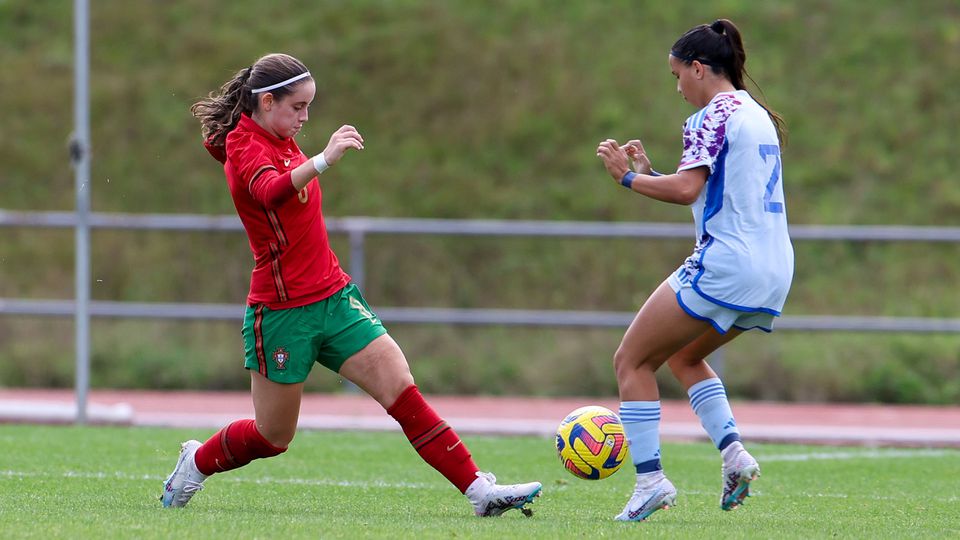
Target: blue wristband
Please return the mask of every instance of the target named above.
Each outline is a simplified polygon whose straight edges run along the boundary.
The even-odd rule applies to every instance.
[[[632,190],[632,182],[636,175],[633,171],[629,171],[623,175],[620,181],[621,185],[627,188]]]

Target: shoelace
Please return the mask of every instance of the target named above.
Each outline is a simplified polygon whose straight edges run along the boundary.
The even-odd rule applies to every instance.
[[[487,480],[491,485],[495,485],[497,481],[495,475],[490,472],[482,472],[478,471],[476,474],[477,477]]]
[[[492,473],[486,473],[478,471],[476,474],[476,478],[484,480],[487,485],[482,489],[472,492],[468,490],[467,496],[471,503],[476,506],[485,500],[489,496],[491,487],[495,486],[496,478]]]
[[[189,480],[184,480],[182,492],[186,497],[188,499],[194,494],[199,491],[201,491],[204,487],[202,483],[196,482]]]

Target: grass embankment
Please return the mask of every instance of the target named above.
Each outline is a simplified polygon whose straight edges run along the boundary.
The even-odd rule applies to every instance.
[[[665,54],[681,31],[724,15],[740,24],[748,47],[748,69],[791,129],[784,157],[788,212],[793,223],[959,225],[960,204],[955,126],[960,124],[954,89],[960,85],[960,13],[951,1],[754,3],[733,1],[710,6],[688,0],[639,6],[631,2],[301,2],[265,17],[260,6],[244,0],[220,7],[196,1],[131,4],[122,10],[94,2],[92,24],[93,208],[97,211],[231,214],[233,209],[218,166],[205,153],[189,105],[266,51],[287,51],[308,62],[320,89],[300,144],[309,154],[321,149],[332,129],[349,121],[365,133],[366,151],[349,156],[323,177],[325,210],[329,215],[690,222],[689,210],[632,196],[608,180],[593,152],[600,139],[641,136],[658,169],[670,169],[680,154],[680,125],[693,110],[677,96]],[[431,306],[632,310],[689,251],[692,241],[630,241],[379,237],[369,242],[366,293],[373,306]],[[936,337],[781,333],[743,338],[727,350],[728,385],[735,396],[757,398],[957,402],[960,347],[957,336]],[[0,107],[7,112],[0,130],[0,209],[68,210],[73,207],[73,183],[64,148],[72,127],[71,18],[69,2],[0,2],[1,62]],[[609,361],[621,332],[595,330],[393,327],[422,385],[434,391],[606,394],[614,389]],[[785,313],[957,317],[960,246],[797,242],[797,278]],[[241,235],[99,231],[94,234],[93,297],[105,300],[243,302],[251,262]],[[239,365],[238,324],[104,321],[94,322],[94,383],[109,386],[243,387],[248,383]],[[72,236],[70,231],[5,230],[0,247],[0,297],[65,298],[72,297]],[[0,319],[0,385],[68,384],[73,340],[70,321]],[[336,387],[334,377],[316,377],[317,388]],[[346,260],[344,238],[334,244]]]

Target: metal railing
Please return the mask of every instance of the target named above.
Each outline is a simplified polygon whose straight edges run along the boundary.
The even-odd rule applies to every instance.
[[[349,240],[349,273],[362,289],[365,276],[365,245],[367,236],[372,234],[628,238],[692,238],[692,225],[676,223],[620,223],[563,221],[468,220],[344,217],[325,220],[330,234],[345,234]],[[574,327],[627,327],[635,312],[439,308],[377,307],[378,314],[385,322],[414,324],[513,325]],[[783,316],[777,323],[778,330],[938,333],[960,333],[960,318],[875,317],[818,315],[814,316]],[[960,243],[960,227],[826,226],[793,225],[790,233],[794,240],[930,242]],[[86,220],[91,229],[103,229],[242,232],[242,225],[236,216],[181,214],[141,214],[91,213]],[[90,315],[96,317],[237,320],[243,313],[243,305],[92,301],[88,305]],[[0,315],[74,316],[77,306],[73,300],[37,300],[0,298]],[[78,223],[74,212],[24,212],[0,210],[0,227],[74,228]]]
[[[78,212],[29,212],[0,210],[0,227],[70,228],[75,230],[77,252],[75,300],[0,299],[0,315],[31,315],[73,317],[76,322],[76,422],[82,424],[87,422],[87,396],[89,388],[89,317],[237,320],[242,318],[244,306],[231,304],[161,303],[98,301],[90,299],[89,266],[89,230],[108,229],[241,232],[242,226],[237,216],[94,213],[83,210]],[[692,228],[690,224],[410,219],[347,217],[326,219],[330,234],[346,234],[349,241],[349,274],[362,288],[365,277],[365,245],[367,236],[373,234],[563,237],[630,238],[692,238]],[[634,316],[632,312],[383,307],[377,307],[378,315],[387,323],[479,325],[518,325],[564,327],[627,327]],[[777,330],[939,333],[960,333],[960,318],[821,316],[784,316],[777,323]],[[960,243],[960,228],[940,227],[866,226],[822,226],[796,225],[791,227],[791,237],[796,240],[940,242]],[[723,352],[721,348],[711,356],[711,364],[719,374],[723,368]]]

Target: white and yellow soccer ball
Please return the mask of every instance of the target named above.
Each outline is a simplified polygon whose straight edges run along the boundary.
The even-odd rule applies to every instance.
[[[628,455],[628,446],[621,421],[617,414],[604,407],[598,406],[586,406],[577,409],[568,414],[558,427],[556,441],[557,452],[563,467],[572,474],[582,479],[595,480],[607,478],[619,470]]]

